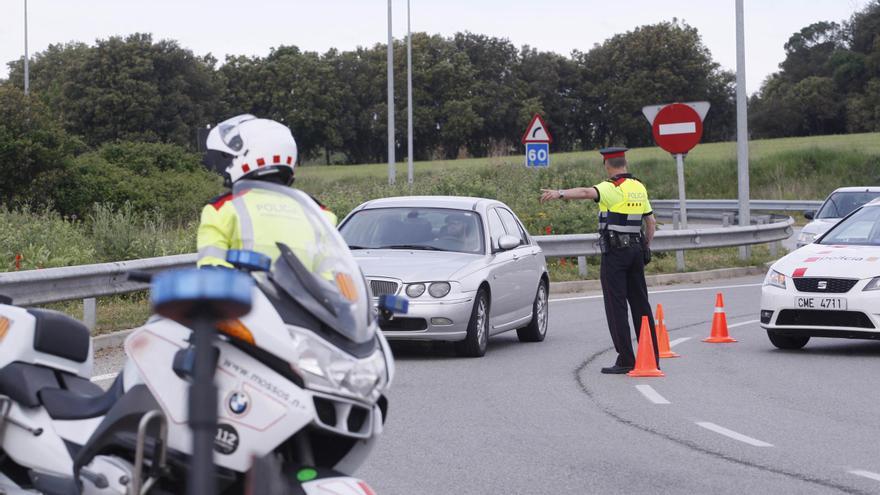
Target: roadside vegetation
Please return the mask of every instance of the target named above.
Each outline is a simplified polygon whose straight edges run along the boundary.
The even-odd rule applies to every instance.
[[[407,186],[405,164],[398,163],[397,185],[387,185],[387,165],[379,164],[354,167],[299,167],[296,185],[319,198],[341,217],[359,204],[373,198],[401,195],[454,195],[496,198],[510,205],[533,235],[595,232],[597,209],[592,202],[552,202],[542,206],[537,200],[541,188],[563,188],[592,185],[604,179],[599,154],[585,152],[553,155],[551,167],[545,170],[526,170],[522,156],[416,163],[414,186]],[[209,198],[222,190],[217,177],[205,174],[202,182],[180,182],[181,193],[172,195],[172,181],[155,183],[167,192],[153,196],[153,200],[95,203],[78,215],[62,215],[48,205],[0,206],[0,270],[30,269],[114,261],[194,252],[198,212]],[[752,197],[763,199],[823,199],[834,187],[880,184],[880,133],[866,134],[754,141],[751,146],[750,188]],[[734,143],[716,143],[699,146],[686,159],[687,198],[733,198],[737,196],[735,147]],[[629,152],[633,173],[646,183],[653,199],[677,199],[673,159],[657,148],[641,148]],[[165,155],[158,153],[155,160],[162,160]],[[186,155],[190,163],[198,157]],[[151,169],[149,162],[140,167]]]

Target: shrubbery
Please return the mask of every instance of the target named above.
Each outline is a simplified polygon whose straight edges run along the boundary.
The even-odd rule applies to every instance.
[[[159,212],[138,213],[129,202],[116,209],[108,204],[97,204],[83,220],[62,216],[48,207],[36,208],[25,206],[13,209],[0,205],[0,271],[23,270],[116,261],[194,252],[197,223],[178,224],[170,222]]]

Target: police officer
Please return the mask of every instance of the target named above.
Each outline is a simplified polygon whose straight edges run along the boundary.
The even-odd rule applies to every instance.
[[[203,209],[197,237],[198,266],[232,266],[225,261],[229,249],[244,249],[257,251],[276,259],[280,253],[275,242],[287,244],[307,267],[311,268],[315,241],[314,232],[301,205],[293,199],[261,189],[243,188],[234,195],[231,191],[212,200]],[[215,126],[207,136],[205,162],[208,167],[224,173],[227,186],[233,186],[241,180],[267,181],[282,187],[292,185],[297,158],[297,146],[289,129],[282,124],[269,119],[259,119],[251,115],[238,115]],[[284,216],[285,225],[300,224],[303,229],[277,229],[279,215]],[[335,224],[336,216],[318,203],[331,223]]]
[[[628,172],[625,154],[628,148],[614,147],[600,150],[608,178],[595,186],[556,190],[542,189],[541,202],[558,199],[591,199],[599,204],[599,228],[602,257],[600,275],[607,322],[618,357],[613,366],[602,368],[602,374],[623,374],[633,369],[635,361],[629,324],[626,316],[628,302],[636,334],[638,339],[642,316],[648,317],[654,348],[655,360],[659,365],[656,333],[644,275],[644,265],[650,261],[650,246],[656,227],[656,223],[645,186]]]

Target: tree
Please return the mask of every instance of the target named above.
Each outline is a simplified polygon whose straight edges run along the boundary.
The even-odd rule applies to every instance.
[[[721,71],[702,42],[696,29],[686,24],[675,21],[639,27],[632,31],[615,36],[585,53],[575,52],[575,58],[587,89],[582,96],[591,103],[587,110],[590,114],[590,136],[583,137],[599,145],[624,144],[631,146],[651,145],[651,135],[649,125],[641,113],[642,106],[659,103],[705,100],[712,102],[713,108],[705,124],[706,134],[710,136],[728,137],[733,127],[733,76]]]
[[[211,56],[197,57],[189,50],[182,49],[175,41],[163,40],[154,43],[150,34],[134,34],[125,38],[115,37],[98,41],[93,48],[81,44],[53,45],[45,52],[36,56],[33,65],[33,93],[58,113],[68,132],[79,135],[91,146],[118,139],[171,142],[194,148],[196,128],[215,120],[219,89],[213,69],[215,62]],[[16,82],[22,79],[21,64],[12,65],[11,81]]]
[[[60,124],[39,100],[25,95],[22,90],[8,85],[1,85],[0,90],[0,175],[3,179],[0,183],[0,196],[5,204],[9,205],[18,200],[24,201],[33,198],[43,202],[48,199],[44,191],[33,191],[33,185],[44,176],[63,171],[75,152],[82,149],[82,144],[66,134]]]

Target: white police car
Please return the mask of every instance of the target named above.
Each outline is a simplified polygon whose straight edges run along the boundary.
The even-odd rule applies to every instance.
[[[880,198],[857,209],[812,243],[791,253],[773,264],[767,274],[762,290],[760,321],[772,343],[781,349],[798,349],[806,345],[811,337],[827,337],[880,339]]]

